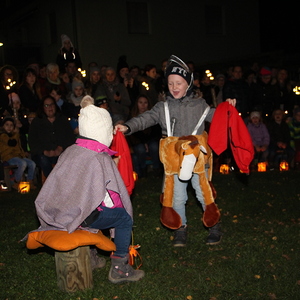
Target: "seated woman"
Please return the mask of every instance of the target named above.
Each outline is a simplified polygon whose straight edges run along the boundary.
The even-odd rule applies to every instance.
[[[6,162],[10,165],[16,165],[17,167],[14,173],[15,181],[12,188],[18,190],[19,183],[22,179],[25,169],[28,168],[28,172],[27,179],[30,183],[31,189],[36,189],[36,187],[33,183],[34,174],[36,165],[34,161],[26,157],[25,153],[21,146],[18,130],[16,130],[15,124],[13,118],[8,117],[3,120],[2,125],[2,132],[0,136],[0,148],[1,160]]]
[[[75,142],[75,136],[69,122],[65,116],[61,114],[55,100],[52,96],[45,96],[42,100],[42,102],[37,114],[37,117],[34,118],[29,128],[28,141],[32,158],[41,169],[43,172],[45,177],[47,178],[61,153],[69,146]]]
[[[159,141],[161,137],[161,129],[159,125],[155,125],[142,131],[139,131],[127,137],[129,144],[133,151],[132,156],[134,170],[140,178],[146,177],[147,171],[146,158],[150,155],[153,165],[153,170],[159,174],[162,170],[162,165],[159,158]],[[131,116],[134,117],[139,115],[146,111],[151,109],[151,105],[149,99],[146,95],[141,94],[137,99],[132,110]]]
[[[252,139],[255,152],[254,163],[259,162],[265,162],[267,161],[268,153],[268,147],[270,142],[270,138],[268,130],[266,126],[262,121],[261,114],[257,111],[253,111],[250,115],[249,122],[247,126],[249,132]]]

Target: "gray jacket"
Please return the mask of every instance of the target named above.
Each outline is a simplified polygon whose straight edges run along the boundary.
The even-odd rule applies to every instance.
[[[203,98],[194,98],[193,95],[187,96],[182,99],[175,99],[170,96],[168,96],[166,100],[169,108],[171,127],[174,127],[173,135],[178,137],[187,135],[191,135],[198,122],[208,105]],[[165,114],[164,102],[160,101],[150,110],[138,116],[131,119],[125,123],[131,130],[129,134],[142,130],[154,125],[159,124],[162,129],[162,135],[167,135],[167,130]],[[205,121],[211,122],[215,110],[213,107],[208,113],[205,119]],[[201,134],[204,130],[204,121],[196,133]]]

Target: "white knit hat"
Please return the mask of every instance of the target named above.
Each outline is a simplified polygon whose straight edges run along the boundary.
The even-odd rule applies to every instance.
[[[78,120],[79,124],[79,133],[81,136],[95,140],[109,147],[112,141],[113,137],[113,126],[111,117],[108,111],[105,109],[94,106],[94,100],[91,96],[87,95],[82,99],[80,106],[81,105],[80,115]]]
[[[250,119],[255,118],[253,117],[257,117],[260,118],[261,116],[260,112],[256,111],[252,111],[250,114]]]
[[[68,40],[70,41],[71,47],[73,47],[74,49],[74,47],[71,40],[66,34],[62,34],[61,37],[62,47],[61,48],[65,47],[64,46],[64,42]]]

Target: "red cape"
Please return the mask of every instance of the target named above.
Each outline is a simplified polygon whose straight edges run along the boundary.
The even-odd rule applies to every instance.
[[[211,123],[209,131],[208,142],[209,146],[213,149],[216,154],[219,155],[227,149],[228,141],[229,140],[230,146],[236,163],[240,170],[245,173],[249,174],[249,166],[254,156],[254,149],[251,137],[247,128],[243,120],[239,115],[235,107],[231,105],[227,102],[223,102],[217,106],[216,110]]]

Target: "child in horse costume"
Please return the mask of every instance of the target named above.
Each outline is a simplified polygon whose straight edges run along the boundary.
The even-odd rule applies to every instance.
[[[204,225],[210,229],[206,244],[219,244],[222,235],[219,222],[220,213],[214,201],[214,189],[210,183],[212,172],[212,153],[207,144],[207,135],[204,129],[204,121],[211,122],[215,109],[209,107],[205,100],[194,95],[192,91],[193,81],[193,75],[185,63],[177,57],[173,55],[169,58],[165,73],[168,83],[169,93],[164,101],[160,101],[151,109],[121,125],[116,125],[115,129],[128,134],[159,124],[162,129],[162,135],[167,137],[160,141],[160,159],[164,165],[165,173],[164,189],[161,198],[162,207],[161,222],[167,227],[175,230],[174,235],[173,245],[181,247],[186,245],[187,237],[187,220],[185,210],[185,205],[188,199],[187,186],[190,180],[196,194],[197,199],[201,204],[204,211],[203,220]],[[228,98],[229,103],[235,105],[235,100]]]

